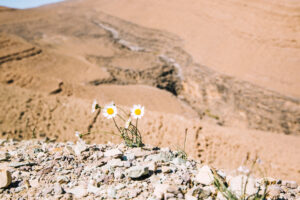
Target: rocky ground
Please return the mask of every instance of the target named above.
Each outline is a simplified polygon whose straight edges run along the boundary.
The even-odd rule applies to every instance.
[[[226,175],[222,170],[216,170],[193,160],[185,160],[180,157],[180,152],[171,151],[170,149],[146,146],[142,148],[129,148],[122,144],[117,145],[111,144],[100,144],[88,145],[80,138],[78,142],[56,143],[49,141],[30,140],[26,141],[0,140],[0,199],[150,199],[186,199],[190,200],[203,199],[226,199],[214,184],[213,172],[217,173],[221,181],[225,181],[229,189],[237,195],[241,194],[241,186],[246,182],[246,174],[250,172],[246,167],[242,167],[239,174]],[[246,188],[247,195],[255,194],[260,189],[261,194],[264,190],[264,180],[268,181],[267,192],[267,199],[300,199],[300,188],[295,181],[285,181],[268,178],[254,178],[250,176]]]

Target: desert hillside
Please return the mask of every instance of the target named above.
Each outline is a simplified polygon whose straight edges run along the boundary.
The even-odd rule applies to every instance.
[[[102,106],[112,101],[127,110],[134,104],[143,104],[146,109],[145,115],[139,124],[146,144],[176,149],[183,146],[185,128],[188,128],[187,145],[186,150],[189,156],[200,162],[230,171],[236,169],[243,164],[246,157],[259,157],[268,176],[290,180],[300,181],[300,101],[299,72],[300,54],[299,3],[295,1],[244,1],[240,0],[232,1],[171,1],[143,0],[109,1],[71,0],[38,8],[23,10],[0,8],[0,137],[6,139],[13,138],[19,140],[37,138],[45,138],[58,141],[75,141],[74,132],[90,133],[84,137],[85,141],[92,143],[121,142],[120,137],[102,132],[117,132],[111,121],[91,112],[92,103],[95,98]]]
[[[184,48],[193,58],[197,62],[221,72],[289,96],[300,97],[300,86],[299,79],[300,71],[299,67],[300,59],[300,22],[299,18],[300,8],[300,2],[293,0],[276,0],[271,2],[267,0],[257,0],[253,1],[241,0],[213,0],[209,1],[201,0],[176,0],[171,3],[167,0],[129,0],[120,2],[116,0],[101,0],[99,1],[90,1],[95,5],[95,9],[131,22],[147,27],[168,31],[180,36]]]
[[[250,199],[260,198],[269,199],[298,199],[300,195],[298,184],[294,181],[278,180],[271,178],[255,178],[251,176],[247,177],[248,172],[242,170],[230,175],[219,169],[212,168],[190,159],[185,159],[179,151],[172,151],[168,148],[151,147],[147,145],[142,148],[130,148],[122,144],[117,145],[109,144],[98,144],[88,145],[80,139],[75,144],[71,142],[65,143],[56,143],[34,140],[18,142],[14,141],[0,140],[0,145],[7,153],[0,155],[1,167],[5,166],[7,170],[0,170],[0,199],[60,199],[64,200],[73,199],[105,199],[110,200],[114,199],[161,200],[165,199],[176,200],[216,199],[221,200],[227,199],[229,190],[235,197],[244,196]],[[228,185],[225,187],[221,187],[221,184]],[[1,190],[8,185],[11,187]],[[222,188],[227,188],[225,192]]]

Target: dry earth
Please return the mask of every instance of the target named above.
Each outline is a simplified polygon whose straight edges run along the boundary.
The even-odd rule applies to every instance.
[[[60,141],[75,140],[74,131],[92,132],[83,139],[91,142],[104,143],[108,141],[120,142],[120,139],[102,131],[116,131],[109,121],[90,113],[92,101],[96,98],[101,105],[113,101],[127,109],[133,104],[143,104],[146,108],[146,114],[141,123],[141,129],[146,143],[175,148],[183,145],[185,127],[189,128],[187,151],[189,155],[204,163],[228,170],[235,169],[241,165],[247,156],[253,157],[257,154],[261,160],[268,176],[300,182],[300,134],[299,67],[299,7],[296,1],[275,1],[271,4],[264,1],[256,1],[250,4],[243,1],[207,2],[189,0],[190,4],[179,1],[169,2],[152,0],[151,5],[145,1],[105,1],[75,0],[27,10],[0,9],[0,133],[2,138],[29,139],[33,137],[42,138],[46,137]]]

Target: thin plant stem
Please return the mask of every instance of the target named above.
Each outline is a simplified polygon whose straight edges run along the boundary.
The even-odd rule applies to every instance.
[[[126,121],[121,115],[117,114],[118,118],[119,116],[121,120],[122,119],[124,121]]]
[[[185,148],[186,144],[187,133],[188,129],[186,127],[185,132],[184,145],[183,151],[185,152]]]
[[[116,122],[114,118],[113,117],[113,121],[119,132],[122,133]]]
[[[124,114],[126,115],[124,116],[129,116],[126,112],[125,110],[118,106],[116,107],[121,110],[123,113]]]
[[[132,129],[132,127],[131,130],[129,130],[129,131],[131,135],[131,139],[133,140],[134,136]],[[129,128],[133,126],[132,125],[130,121],[128,128]]]
[[[87,132],[90,132],[93,127],[94,124],[96,123],[97,119],[100,115],[101,111],[101,107],[100,106],[98,110],[97,111],[97,112],[92,121],[88,128]]]
[[[117,136],[121,136],[112,132],[105,131],[101,131],[101,133],[108,134],[116,135]]]
[[[138,130],[137,126],[138,128],[138,117],[136,120],[136,128],[135,132],[136,142],[137,144],[137,140]]]

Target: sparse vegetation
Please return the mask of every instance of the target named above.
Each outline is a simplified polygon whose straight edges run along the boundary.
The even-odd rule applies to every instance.
[[[214,181],[214,185],[222,194],[227,200],[265,200],[267,196],[267,191],[268,181],[264,179],[263,185],[264,183],[263,187],[260,185],[257,190],[255,194],[247,195],[247,186],[250,176],[253,172],[254,169],[257,164],[257,156],[252,163],[251,168],[247,173],[246,180],[241,182],[241,190],[242,194],[238,195],[232,191],[230,189],[226,181],[214,170],[211,171],[213,171]],[[248,155],[247,158],[248,160]]]
[[[134,105],[129,113],[120,107],[117,107],[113,102],[102,107],[95,101],[94,102],[92,106],[92,112],[94,112],[98,109],[98,116],[102,110],[102,112],[103,116],[108,119],[112,119],[113,122],[115,126],[120,134],[119,136],[123,139],[126,145],[130,147],[140,147],[144,146],[142,139],[142,136],[138,128],[138,120],[142,118],[144,114],[144,107],[140,105]],[[118,118],[122,121],[124,122],[124,126],[121,126],[117,123],[116,118]],[[135,124],[133,124],[132,120],[135,120]],[[118,112],[119,109],[122,112]]]
[[[181,158],[185,160],[187,160],[187,154],[185,150],[186,142],[187,135],[188,131],[187,127],[185,130],[185,135],[184,140],[183,149],[179,149],[177,155],[177,157]]]

